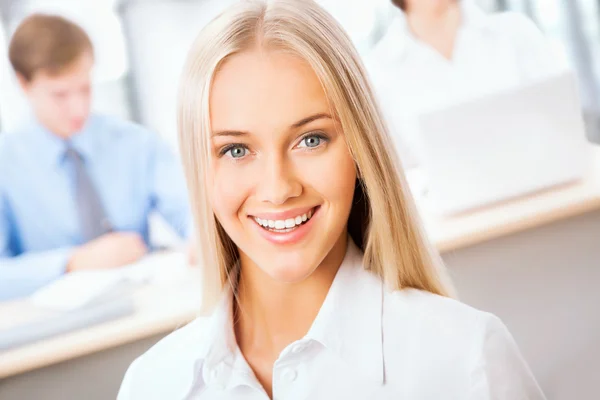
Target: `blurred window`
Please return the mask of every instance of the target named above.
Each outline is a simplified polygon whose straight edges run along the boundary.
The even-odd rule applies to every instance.
[[[570,60],[572,65],[576,71],[580,82],[580,89],[590,138],[597,142],[600,142],[600,132],[598,128],[600,104],[600,43],[598,39],[600,32],[599,0],[508,0],[504,2],[496,0],[498,8],[525,12],[536,22],[550,40],[555,49],[564,53]]]

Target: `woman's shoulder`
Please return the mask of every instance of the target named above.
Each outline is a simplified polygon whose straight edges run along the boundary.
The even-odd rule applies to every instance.
[[[173,332],[162,339],[134,361],[128,368],[119,393],[118,400],[171,398],[179,391],[190,386],[194,377],[194,369],[197,362],[207,350],[207,344],[203,343],[202,339],[206,331],[208,322],[206,317],[200,317],[187,325]]]
[[[460,393],[459,398],[488,398],[490,393],[498,393],[498,399],[545,399],[509,331],[499,318],[489,313],[481,311],[453,299],[414,289],[386,292],[384,299],[383,341],[386,363],[386,376],[409,378],[413,382],[437,382],[433,392]],[[420,391],[429,391],[429,387],[420,387]],[[432,395],[426,398],[437,398]]]
[[[387,293],[384,299],[383,336],[388,338],[384,343],[384,351],[387,355],[389,372],[392,376],[408,368],[405,359],[407,354],[413,354],[412,372],[417,378],[431,374],[438,376],[430,367],[434,365],[440,379],[449,379],[453,382],[462,382],[467,385],[466,380],[478,367],[484,357],[485,342],[492,331],[497,331],[499,326],[503,326],[497,317],[489,313],[478,310],[454,299],[415,289],[406,289]]]
[[[482,344],[488,334],[492,331],[505,328],[503,324],[498,317],[490,313],[479,310],[455,299],[416,289],[410,288],[386,293],[384,300],[384,319],[387,323],[387,329],[393,330],[402,329],[408,334],[418,334],[424,341],[428,338],[435,342],[440,343],[447,341],[456,345],[472,346],[477,343]],[[405,327],[411,327],[408,331]]]
[[[405,288],[400,290],[386,291],[385,298],[390,304],[394,308],[402,309],[410,307],[411,310],[416,307],[419,309],[426,309],[432,312],[447,315],[448,313],[455,314],[464,318],[469,319],[478,318],[485,313],[452,297],[443,296],[429,292],[429,291],[412,288]]]

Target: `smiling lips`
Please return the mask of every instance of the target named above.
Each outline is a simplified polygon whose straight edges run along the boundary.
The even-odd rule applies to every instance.
[[[314,212],[314,208],[306,212],[289,218],[283,219],[265,219],[257,217],[253,218],[257,224],[261,226],[262,228],[271,232],[280,233],[285,233],[290,232],[296,229],[300,226],[309,221],[312,217]]]

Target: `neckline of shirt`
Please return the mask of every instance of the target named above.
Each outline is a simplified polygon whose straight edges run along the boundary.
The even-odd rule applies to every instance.
[[[398,55],[404,57],[411,48],[420,48],[429,46],[415,36],[409,27],[406,15],[403,11],[399,10],[398,11],[381,43],[388,43],[393,48],[395,48]],[[474,0],[459,0],[459,5],[463,19],[459,31],[459,35],[466,29],[472,28],[478,30],[485,31],[490,28],[490,15],[483,10],[476,4]]]
[[[280,355],[282,362],[287,357],[302,351],[317,342],[326,351],[331,352],[372,381],[380,384],[384,383],[382,328],[383,285],[380,279],[364,269],[362,253],[349,237],[345,257],[317,316],[306,336],[300,340],[289,345]],[[190,386],[190,390],[198,386],[200,378],[206,384],[222,390],[230,389],[240,385],[256,386],[255,379],[236,343],[232,317],[232,305],[233,297],[230,290],[225,290],[222,297],[211,315],[204,321],[206,329],[194,361],[195,374]]]
[[[35,117],[31,117],[28,121],[20,130],[17,134],[26,135],[29,142],[28,144],[33,148],[37,158],[43,160],[47,163],[52,166],[60,165],[65,158],[66,152],[69,147],[76,151],[82,158],[84,162],[93,158],[95,144],[93,142],[94,131],[97,130],[97,118],[94,116],[90,116],[83,129],[75,134],[69,139],[63,139],[51,132],[38,121]]]

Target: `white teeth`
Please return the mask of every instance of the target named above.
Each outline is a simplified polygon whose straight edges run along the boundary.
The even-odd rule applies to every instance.
[[[268,220],[255,217],[255,221],[260,225],[266,228],[275,229],[277,230],[290,229],[305,222],[311,218],[313,214],[312,210],[307,213],[300,216],[296,216],[295,218],[291,218],[284,220]]]
[[[276,219],[274,228],[277,229],[284,229],[286,224],[285,225],[285,221],[281,220],[277,220]]]

